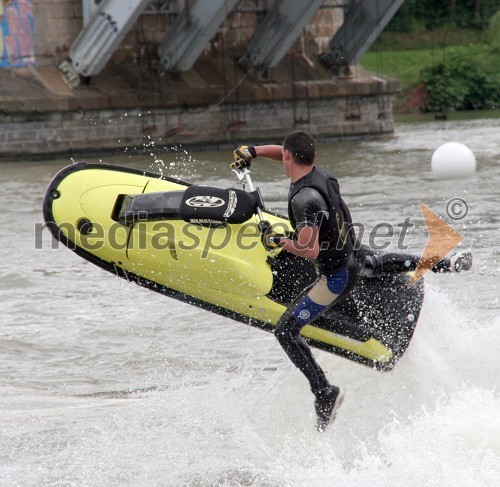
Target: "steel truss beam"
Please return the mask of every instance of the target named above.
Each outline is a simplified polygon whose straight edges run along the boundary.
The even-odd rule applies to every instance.
[[[321,62],[336,75],[343,68],[358,62],[386,26],[405,0],[352,0],[345,11],[343,24],[330,41],[329,46],[330,52],[322,53],[320,57]]]
[[[323,0],[281,0],[276,2],[269,10],[262,22],[257,28],[248,45],[248,54],[239,60],[250,72],[255,71],[263,73],[269,68],[276,67],[323,2]]]
[[[196,0],[188,2],[184,10],[169,28],[159,47],[159,53],[160,59],[165,69],[175,71],[188,71],[193,65],[228,14],[240,0]]]

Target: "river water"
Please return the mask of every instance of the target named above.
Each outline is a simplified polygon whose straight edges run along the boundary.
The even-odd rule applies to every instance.
[[[331,380],[345,389],[346,399],[333,428],[324,434],[316,433],[312,396],[302,375],[291,365],[271,334],[213,315],[130,284],[93,266],[63,247],[55,248],[48,231],[40,233],[42,200],[51,177],[71,160],[0,163],[0,296],[2,307],[0,318],[0,486],[350,486],[496,486],[500,477],[500,372],[499,259],[500,119],[398,125],[392,136],[319,143],[319,163],[338,175],[355,220],[364,224],[364,241],[396,249],[406,244],[410,252],[421,253],[428,239],[418,202],[423,202],[465,237],[460,249],[472,249],[475,261],[472,272],[450,275],[427,275],[425,304],[411,346],[393,372],[381,373],[324,352],[315,353]],[[159,154],[152,143],[140,155],[123,151],[100,160],[178,175],[192,182],[225,185],[235,184],[227,168],[231,152],[190,153],[181,147]],[[429,160],[435,148],[447,141],[462,141],[474,151],[478,164],[476,175],[460,180],[440,180],[431,172]],[[270,208],[284,211],[288,183],[279,164],[256,160],[252,174]],[[447,203],[457,197],[467,202],[466,216],[454,221],[446,213]],[[384,238],[373,232],[381,222],[394,229],[394,235]],[[401,225],[406,220],[414,225],[401,242]]]

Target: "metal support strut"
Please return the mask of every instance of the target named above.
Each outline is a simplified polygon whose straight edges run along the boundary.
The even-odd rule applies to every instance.
[[[159,47],[159,55],[161,61],[166,70],[185,71],[190,70],[193,65],[228,14],[240,0],[195,0],[194,2],[190,2],[169,28]]]
[[[70,48],[69,53],[70,60],[61,63],[60,68],[72,86],[79,86],[79,75],[87,77],[98,74],[103,68],[128,32],[151,0],[104,0],[99,6]]]
[[[330,41],[329,46],[330,52],[322,53],[319,57],[323,65],[334,74],[338,74],[341,69],[358,62],[398,10],[405,0],[352,0],[346,10],[343,24]]]
[[[262,74],[269,68],[276,67],[323,2],[323,0],[283,0],[278,3],[277,1],[257,28],[248,44],[248,54],[241,58],[240,62],[249,71],[257,70]]]

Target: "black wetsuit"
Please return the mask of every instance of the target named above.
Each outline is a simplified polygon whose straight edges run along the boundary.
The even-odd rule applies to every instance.
[[[388,254],[378,257],[364,247],[357,245],[356,237],[353,229],[351,215],[341,196],[337,179],[322,169],[315,166],[311,172],[291,185],[289,195],[289,219],[294,229],[309,226],[318,226],[320,251],[315,263],[319,275],[317,280],[300,294],[280,319],[275,329],[275,336],[293,363],[309,380],[312,392],[316,395],[330,385],[322,370],[313,357],[310,348],[300,334],[302,328],[323,314],[334,304],[345,298],[357,283],[360,275],[369,276],[378,275],[382,272],[403,272],[416,267],[418,259],[412,256],[406,256],[399,254]]]

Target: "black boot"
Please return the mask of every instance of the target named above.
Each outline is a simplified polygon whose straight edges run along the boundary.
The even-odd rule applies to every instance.
[[[432,269],[435,273],[448,272],[458,272],[470,270],[472,266],[472,253],[469,251],[465,251],[457,253],[445,258],[436,264]]]
[[[315,407],[317,416],[317,423],[316,427],[317,431],[322,432],[326,431],[331,423],[335,418],[338,409],[342,403],[344,398],[344,394],[342,390],[335,386],[331,385],[326,388],[322,389],[316,393]]]

